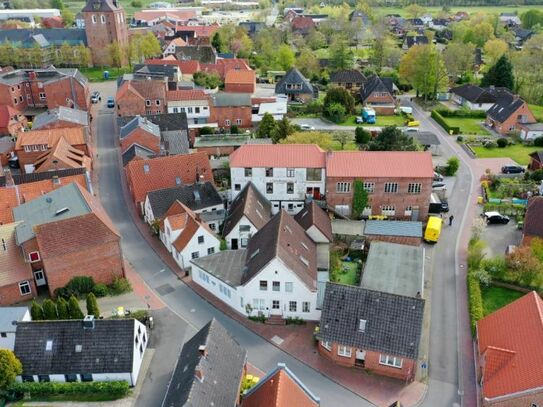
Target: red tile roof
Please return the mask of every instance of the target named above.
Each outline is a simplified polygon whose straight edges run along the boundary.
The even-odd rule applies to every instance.
[[[324,168],[326,153],[319,146],[312,144],[277,144],[273,145],[242,145],[230,155],[230,167],[264,167],[287,168]]]
[[[180,253],[190,241],[194,235],[199,229],[201,227],[208,231],[210,234],[214,235],[214,233],[206,223],[202,222],[196,214],[184,204],[179,201],[175,201],[165,215],[164,220],[160,222],[162,224],[167,220],[170,224],[173,230],[182,230],[181,233],[172,244],[175,249]]]
[[[224,81],[225,75],[228,71],[233,69],[238,70],[251,70],[251,69],[246,59],[233,58],[231,59],[218,59],[215,64],[201,64],[200,69],[205,72],[216,72]]]
[[[55,169],[80,168],[83,167],[90,171],[91,169],[91,158],[85,155],[83,151],[71,146],[63,137],[60,137],[55,145],[50,151],[39,156],[36,160],[34,164],[36,172],[40,172],[49,171]]]
[[[16,150],[20,150],[24,148],[25,145],[42,145],[44,144],[51,148],[58,143],[58,141],[62,138],[71,145],[82,145],[86,143],[85,140],[86,129],[82,127],[71,127],[69,128],[59,128],[27,131],[18,135],[16,145]]]
[[[132,188],[132,192],[136,202],[143,202],[148,192],[160,189],[177,186],[176,177],[180,178],[182,183],[190,185],[196,182],[197,176],[201,176],[200,181],[209,181],[213,183],[213,177],[207,154],[204,151],[190,154],[159,157],[151,159],[131,161],[126,167],[128,181]]]
[[[203,90],[193,89],[195,90],[180,90],[168,91],[166,96],[168,101],[174,101],[197,100],[207,100],[208,97]]]
[[[326,177],[388,177],[400,178],[404,177],[413,178],[433,178],[433,167],[431,153],[427,152],[376,151],[336,151],[328,154],[326,165]]]
[[[483,384],[482,391],[485,398],[492,398],[507,395],[543,386],[543,302],[537,293],[533,291],[510,304],[485,317],[477,323],[478,341],[478,352],[484,361],[483,372]]]
[[[0,287],[17,283],[24,280],[28,280],[32,279],[32,271],[29,263],[25,261],[22,250],[16,243],[15,228],[18,223],[12,223],[5,225],[0,225],[0,238],[5,246],[6,247],[0,247]]]
[[[309,17],[301,16],[297,16],[291,21],[291,25],[292,29],[298,30],[310,28],[315,27],[315,25],[314,20]]]
[[[162,10],[158,11],[150,10],[142,10],[134,12],[134,19],[142,21],[150,21],[163,19],[180,20],[181,21],[196,17],[196,12],[191,10]]]
[[[211,37],[219,29],[219,25],[215,24],[211,24],[213,25],[200,26],[177,25],[175,28],[177,32],[194,32],[194,37]]]
[[[231,69],[226,73],[224,83],[226,84],[255,84],[256,78],[255,71],[249,70],[241,70]]]
[[[123,98],[126,94],[130,92],[139,96],[140,98],[145,99],[160,100],[164,101],[166,93],[166,85],[163,81],[157,80],[135,80],[124,82],[118,90],[116,97],[119,100]]]

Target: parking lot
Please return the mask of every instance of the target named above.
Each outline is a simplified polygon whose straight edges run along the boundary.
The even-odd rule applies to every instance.
[[[488,257],[492,257],[505,254],[506,248],[510,245],[519,245],[522,237],[522,231],[517,229],[516,221],[515,223],[513,218],[508,224],[496,224],[486,225],[481,238],[487,243],[486,253]]]

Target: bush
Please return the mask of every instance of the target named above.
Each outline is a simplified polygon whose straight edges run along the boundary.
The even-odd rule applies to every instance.
[[[445,168],[445,175],[450,176],[454,176],[457,172],[459,168],[460,162],[458,158],[456,157],[450,157],[447,161],[447,165]]]
[[[43,320],[44,318],[43,308],[34,300],[32,302],[30,313],[31,312],[32,321],[33,320]]]
[[[303,318],[297,317],[287,317],[286,320],[286,325],[305,325],[306,323],[306,322]]]
[[[491,277],[497,280],[503,280],[505,276],[507,269],[505,260],[502,256],[489,259],[483,259],[480,265],[485,271],[489,273]]]
[[[94,281],[92,277],[84,276],[78,276],[73,278],[63,287],[55,290],[55,295],[63,297],[68,298],[73,295],[80,297],[89,293],[90,293],[95,285]]]
[[[468,272],[467,282],[468,288],[468,294],[469,308],[470,318],[471,324],[472,334],[475,334],[476,329],[476,325],[479,320],[483,318],[484,314],[483,302],[482,297],[481,289],[479,281],[472,273]]]
[[[483,142],[483,147],[484,147],[488,149],[492,149],[498,147],[498,144],[496,142],[492,141],[487,141]]]
[[[543,147],[543,136],[535,138],[533,142],[534,146],[541,147]]]
[[[129,281],[126,278],[122,277],[116,277],[111,285],[108,286],[110,295],[114,296],[115,295],[119,295],[133,291]]]
[[[499,138],[497,141],[497,146],[500,148],[504,148],[509,144],[507,139],[503,138]]]
[[[97,284],[93,287],[92,292],[97,298],[99,298],[104,297],[108,295],[108,287],[104,284]]]
[[[132,7],[137,8],[141,8],[142,6],[142,1],[140,0],[132,0],[130,4],[131,4]]]
[[[543,169],[538,169],[530,174],[530,179],[535,181],[539,182],[543,180]]]
[[[100,318],[100,313],[99,309],[95,295],[92,292],[87,295],[86,300],[87,315],[92,315],[96,318]]]
[[[25,394],[29,394],[31,398],[38,399],[41,397],[46,397],[58,395],[66,395],[69,400],[69,395],[80,396],[83,394],[91,396],[92,395],[100,394],[104,396],[104,400],[113,400],[125,397],[129,392],[129,384],[125,381],[111,381],[109,382],[75,382],[71,383],[53,382],[30,382],[14,383],[9,386],[8,391],[14,393],[21,399]]]
[[[459,135],[456,140],[458,141],[456,142],[461,142],[459,143],[463,142],[464,139],[463,136]]]
[[[129,317],[132,318],[133,318],[144,324],[146,323],[149,317],[149,312],[146,310],[139,310],[132,312]]]
[[[371,138],[371,133],[362,127],[360,126],[355,128],[355,140],[356,144],[361,145],[369,144],[368,143]]]
[[[70,319],[69,308],[68,303],[63,297],[59,297],[57,301],[57,305],[58,317],[59,320],[65,320]]]
[[[68,302],[68,309],[70,317],[70,319],[83,319],[84,317],[83,312],[82,312],[77,299],[76,297],[72,295],[69,299]]]
[[[253,321],[256,322],[265,323],[266,319],[267,318],[263,315],[257,315],[255,316],[248,316],[248,319]]]
[[[47,320],[57,320],[58,318],[57,308],[55,304],[52,300],[48,299],[47,299],[43,302],[43,306],[42,304],[44,319]]]
[[[230,134],[238,134],[240,133],[239,128],[237,125],[233,124],[232,124],[230,128]]]
[[[199,135],[210,135],[214,134],[214,129],[208,126],[205,126],[201,128],[199,132]]]
[[[461,109],[457,110],[441,109],[434,109],[443,117],[469,118],[479,118],[483,119],[486,118],[486,112],[483,110],[479,110]]]

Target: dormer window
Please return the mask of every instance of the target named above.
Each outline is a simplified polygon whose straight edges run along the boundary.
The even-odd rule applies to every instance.
[[[365,332],[366,328],[366,323],[367,321],[363,319],[360,319],[359,322],[359,326],[358,331],[361,332]]]

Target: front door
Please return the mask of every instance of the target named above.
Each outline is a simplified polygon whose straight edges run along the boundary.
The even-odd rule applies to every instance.
[[[281,309],[281,305],[280,300],[272,300],[271,314],[274,315],[280,315],[282,314]]]
[[[355,365],[364,367],[363,366],[365,365],[365,361],[366,351],[357,349],[355,355]]]
[[[36,285],[37,287],[42,286],[47,284],[44,273],[42,269],[40,269],[34,271],[34,277]]]
[[[237,250],[238,248],[238,239],[232,239],[231,242],[231,249],[233,250]]]

